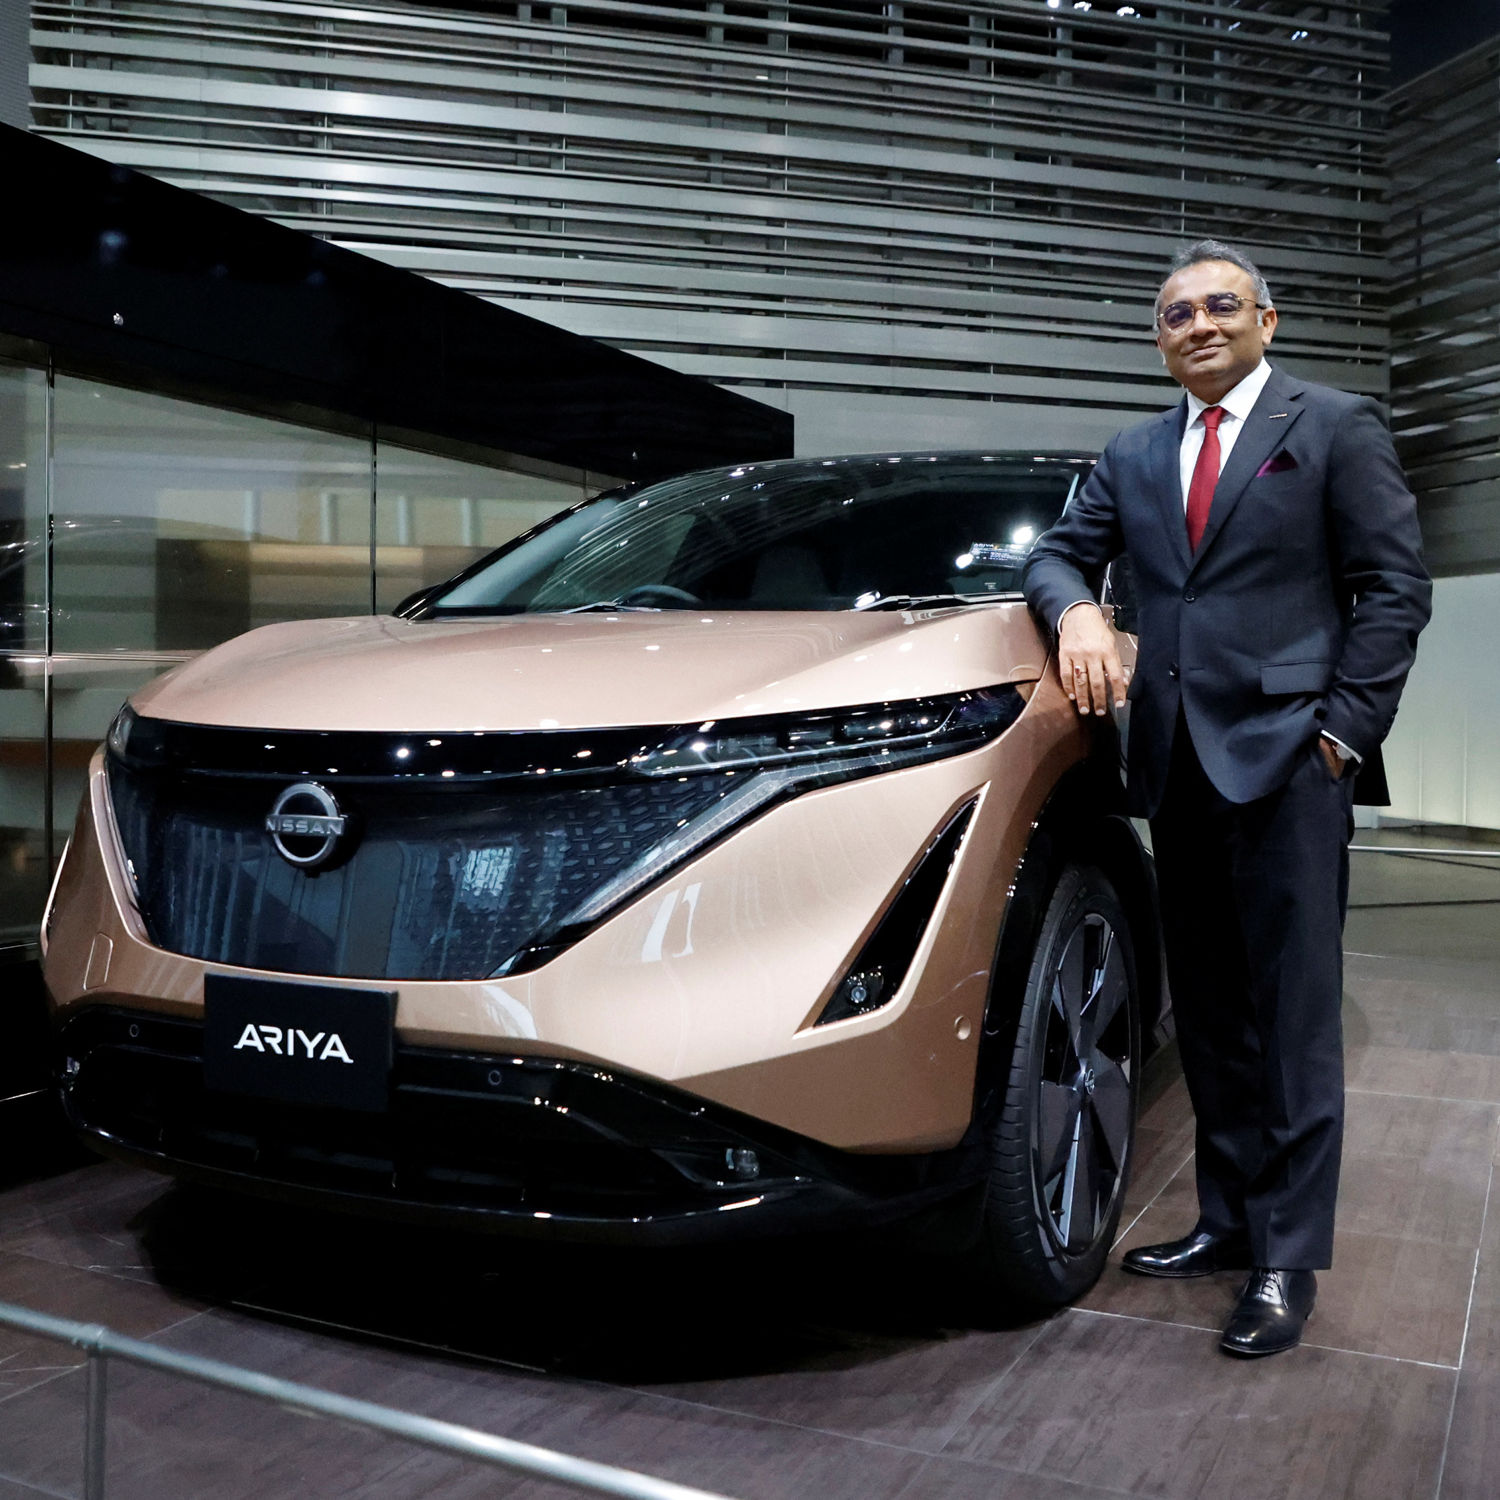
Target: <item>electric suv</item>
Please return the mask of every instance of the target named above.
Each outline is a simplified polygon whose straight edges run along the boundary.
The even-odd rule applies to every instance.
[[[660,1243],[892,1220],[937,1226],[986,1292],[1045,1306],[1078,1296],[1101,1270],[1126,1188],[1142,1049],[1163,1020],[1151,867],[1121,806],[1119,726],[1072,710],[1017,586],[1025,556],[1090,470],[1087,456],[932,453],[773,461],[607,492],[553,518],[390,614],[270,625],[230,641],[154,681],[122,709],[99,753],[43,925],[65,1110],[85,1142],[121,1160],[233,1189],[538,1237]]]

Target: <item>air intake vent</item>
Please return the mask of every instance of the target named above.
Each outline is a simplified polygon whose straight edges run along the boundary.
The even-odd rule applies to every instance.
[[[977,803],[977,799],[966,804],[941,830],[909,877],[815,1023],[821,1025],[874,1011],[889,1001],[902,982],[940,896]]]

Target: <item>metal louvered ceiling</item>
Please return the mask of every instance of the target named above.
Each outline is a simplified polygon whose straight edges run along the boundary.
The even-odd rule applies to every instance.
[[[49,135],[795,410],[802,451],[890,443],[1088,445],[1172,397],[1149,339],[1149,302],[1172,247],[1206,232],[1243,240],[1258,253],[1285,319],[1276,351],[1304,375],[1376,394],[1385,391],[1384,182],[1375,100],[1385,57],[1382,4],[1013,1],[772,4],[717,0],[663,4],[323,4],[302,0],[34,0],[32,87],[36,126]]]

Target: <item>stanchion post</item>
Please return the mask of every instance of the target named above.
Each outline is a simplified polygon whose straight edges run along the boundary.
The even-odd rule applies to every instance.
[[[84,1481],[84,1500],[105,1500],[105,1479],[107,1420],[107,1355],[102,1348],[95,1346],[88,1349],[85,1427]]]

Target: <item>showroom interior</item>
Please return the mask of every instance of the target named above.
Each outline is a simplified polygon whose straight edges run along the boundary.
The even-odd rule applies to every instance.
[[[180,1368],[112,1358],[0,1321],[0,1496],[640,1495],[1025,1500],[1495,1495],[1500,1449],[1487,1418],[1500,1393],[1500,695],[1492,669],[1500,577],[1500,15],[1492,0],[1423,6],[1411,0],[810,0],[567,0],[0,0],[0,165],[13,213],[0,247],[0,1017],[0,1301],[181,1355]],[[1177,1228],[1193,1206],[1193,1118],[1168,1028],[1144,1068],[1117,1243],[1096,1286],[1055,1312],[976,1308],[943,1260],[886,1229],[666,1247],[503,1240],[453,1224],[355,1216],[199,1188],[80,1148],[61,1125],[39,929],[97,754],[127,697],[249,630],[332,617],[382,618],[568,508],[692,472],[866,454],[1087,455],[1177,398],[1152,340],[1151,303],[1176,248],[1208,235],[1250,248],[1275,293],[1278,367],[1381,402],[1418,507],[1434,606],[1384,757],[1388,801],[1357,809],[1343,983],[1348,1117],[1335,1263],[1302,1349],[1271,1362],[1227,1362],[1212,1343],[1236,1281],[1151,1282],[1119,1275],[1119,1253]],[[686,890],[647,941],[691,949]],[[207,1374],[210,1365],[296,1384],[257,1395]],[[532,1445],[482,1455],[459,1431]],[[537,1469],[539,1449],[585,1469]]]

